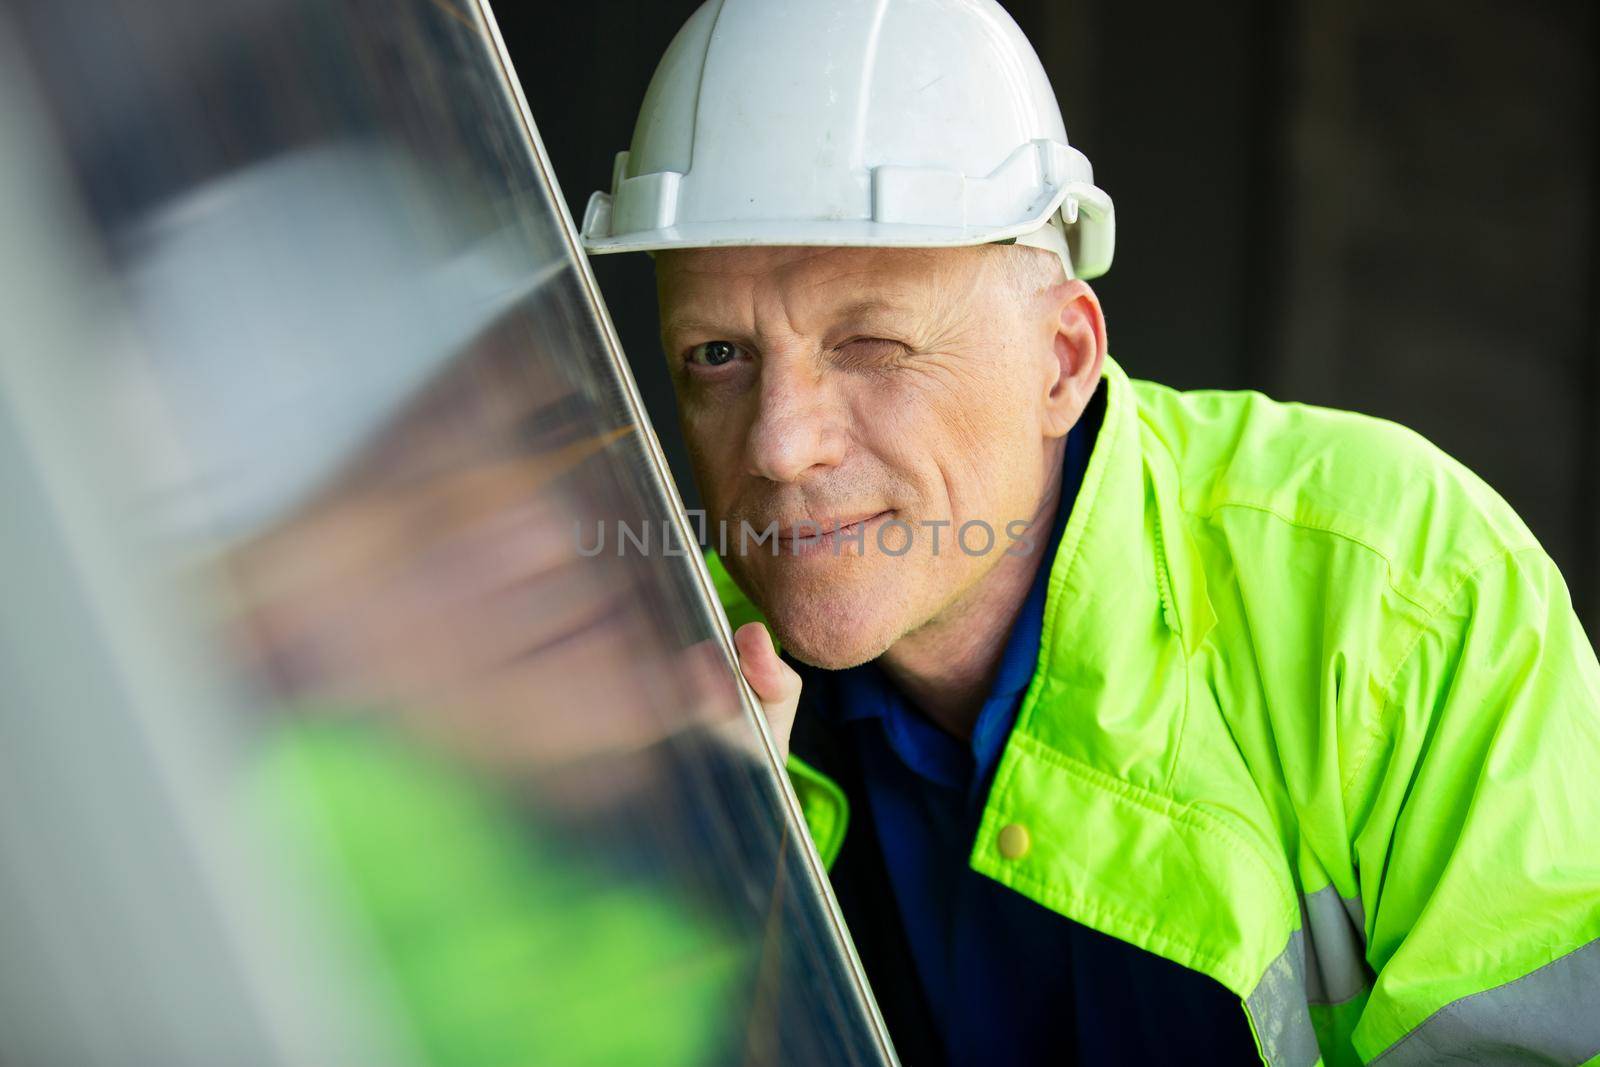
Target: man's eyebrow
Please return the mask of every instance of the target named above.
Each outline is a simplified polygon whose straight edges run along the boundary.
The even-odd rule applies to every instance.
[[[880,298],[869,298],[852,303],[834,312],[832,317],[836,320],[848,320],[869,318],[876,315],[902,315],[910,313],[910,308],[903,304]]]
[[[690,315],[680,315],[667,318],[662,323],[661,334],[664,339],[687,333],[698,333],[715,337],[725,332],[729,332],[726,327],[711,320]]]
[[[695,334],[716,338],[735,339],[744,332],[713,319],[688,313],[668,317],[662,323],[661,334],[663,341],[686,334]],[[855,301],[827,313],[825,317],[834,322],[869,319],[875,316],[909,314],[911,309],[905,304],[884,298],[874,297]]]

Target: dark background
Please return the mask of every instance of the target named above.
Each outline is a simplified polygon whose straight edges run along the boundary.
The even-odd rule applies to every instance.
[[[1070,139],[1094,161],[1097,181],[1117,202],[1118,245],[1114,269],[1094,284],[1107,310],[1114,354],[1130,373],[1182,387],[1257,388],[1275,397],[1353,409],[1410,424],[1478,472],[1515,506],[1562,567],[1592,637],[1600,630],[1600,318],[1597,148],[1600,144],[1600,4],[1526,0],[1514,4],[1447,0],[1253,0],[1205,5],[1094,0],[1014,0],[1006,5],[1039,51],[1061,103]],[[640,99],[662,49],[696,4],[679,0],[593,0],[580,4],[498,4],[497,16],[570,208],[579,219],[590,191],[608,184],[613,154],[627,147]],[[599,256],[594,268],[687,502],[696,503],[656,336],[654,289],[648,256]]]

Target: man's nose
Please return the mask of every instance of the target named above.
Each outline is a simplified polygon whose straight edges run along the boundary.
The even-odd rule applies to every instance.
[[[838,398],[810,359],[772,357],[763,364],[757,412],[748,437],[747,454],[749,473],[778,483],[803,481],[807,476],[838,465],[844,457],[847,437]]]

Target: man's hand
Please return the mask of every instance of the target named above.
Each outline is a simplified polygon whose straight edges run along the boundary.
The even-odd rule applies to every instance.
[[[797,673],[780,658],[763,623],[750,622],[740,628],[733,634],[742,673],[757,695],[781,759],[787,760],[791,735],[801,690],[801,680]]]

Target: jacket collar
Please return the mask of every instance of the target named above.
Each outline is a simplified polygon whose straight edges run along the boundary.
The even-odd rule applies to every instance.
[[[1168,779],[1176,740],[1169,717],[1174,704],[1181,704],[1181,658],[1197,649],[1215,621],[1199,558],[1181,520],[1177,472],[1170,454],[1141,421],[1133,385],[1121,367],[1108,357],[1104,373],[1107,394],[1102,426],[1051,569],[1038,663],[1018,724],[1061,751],[1103,769],[1154,784]],[[1051,712],[1057,708],[1073,708],[1070,716]]]
[[[1117,363],[1106,361],[1107,408],[1078,499],[1052,565],[1038,664],[995,779],[971,857],[971,866],[1069,918],[1210,975],[1244,997],[1257,986],[1298,923],[1298,906],[1283,858],[1258,831],[1271,821],[1242,761],[1228,760],[1229,740],[1205,682],[1202,643],[1216,621],[1199,555],[1183,521],[1177,466],[1165,445],[1141,417],[1135,388]],[[1187,736],[1190,747],[1210,754],[1199,765],[1179,764]],[[1226,809],[1207,799],[1229,796]]]

